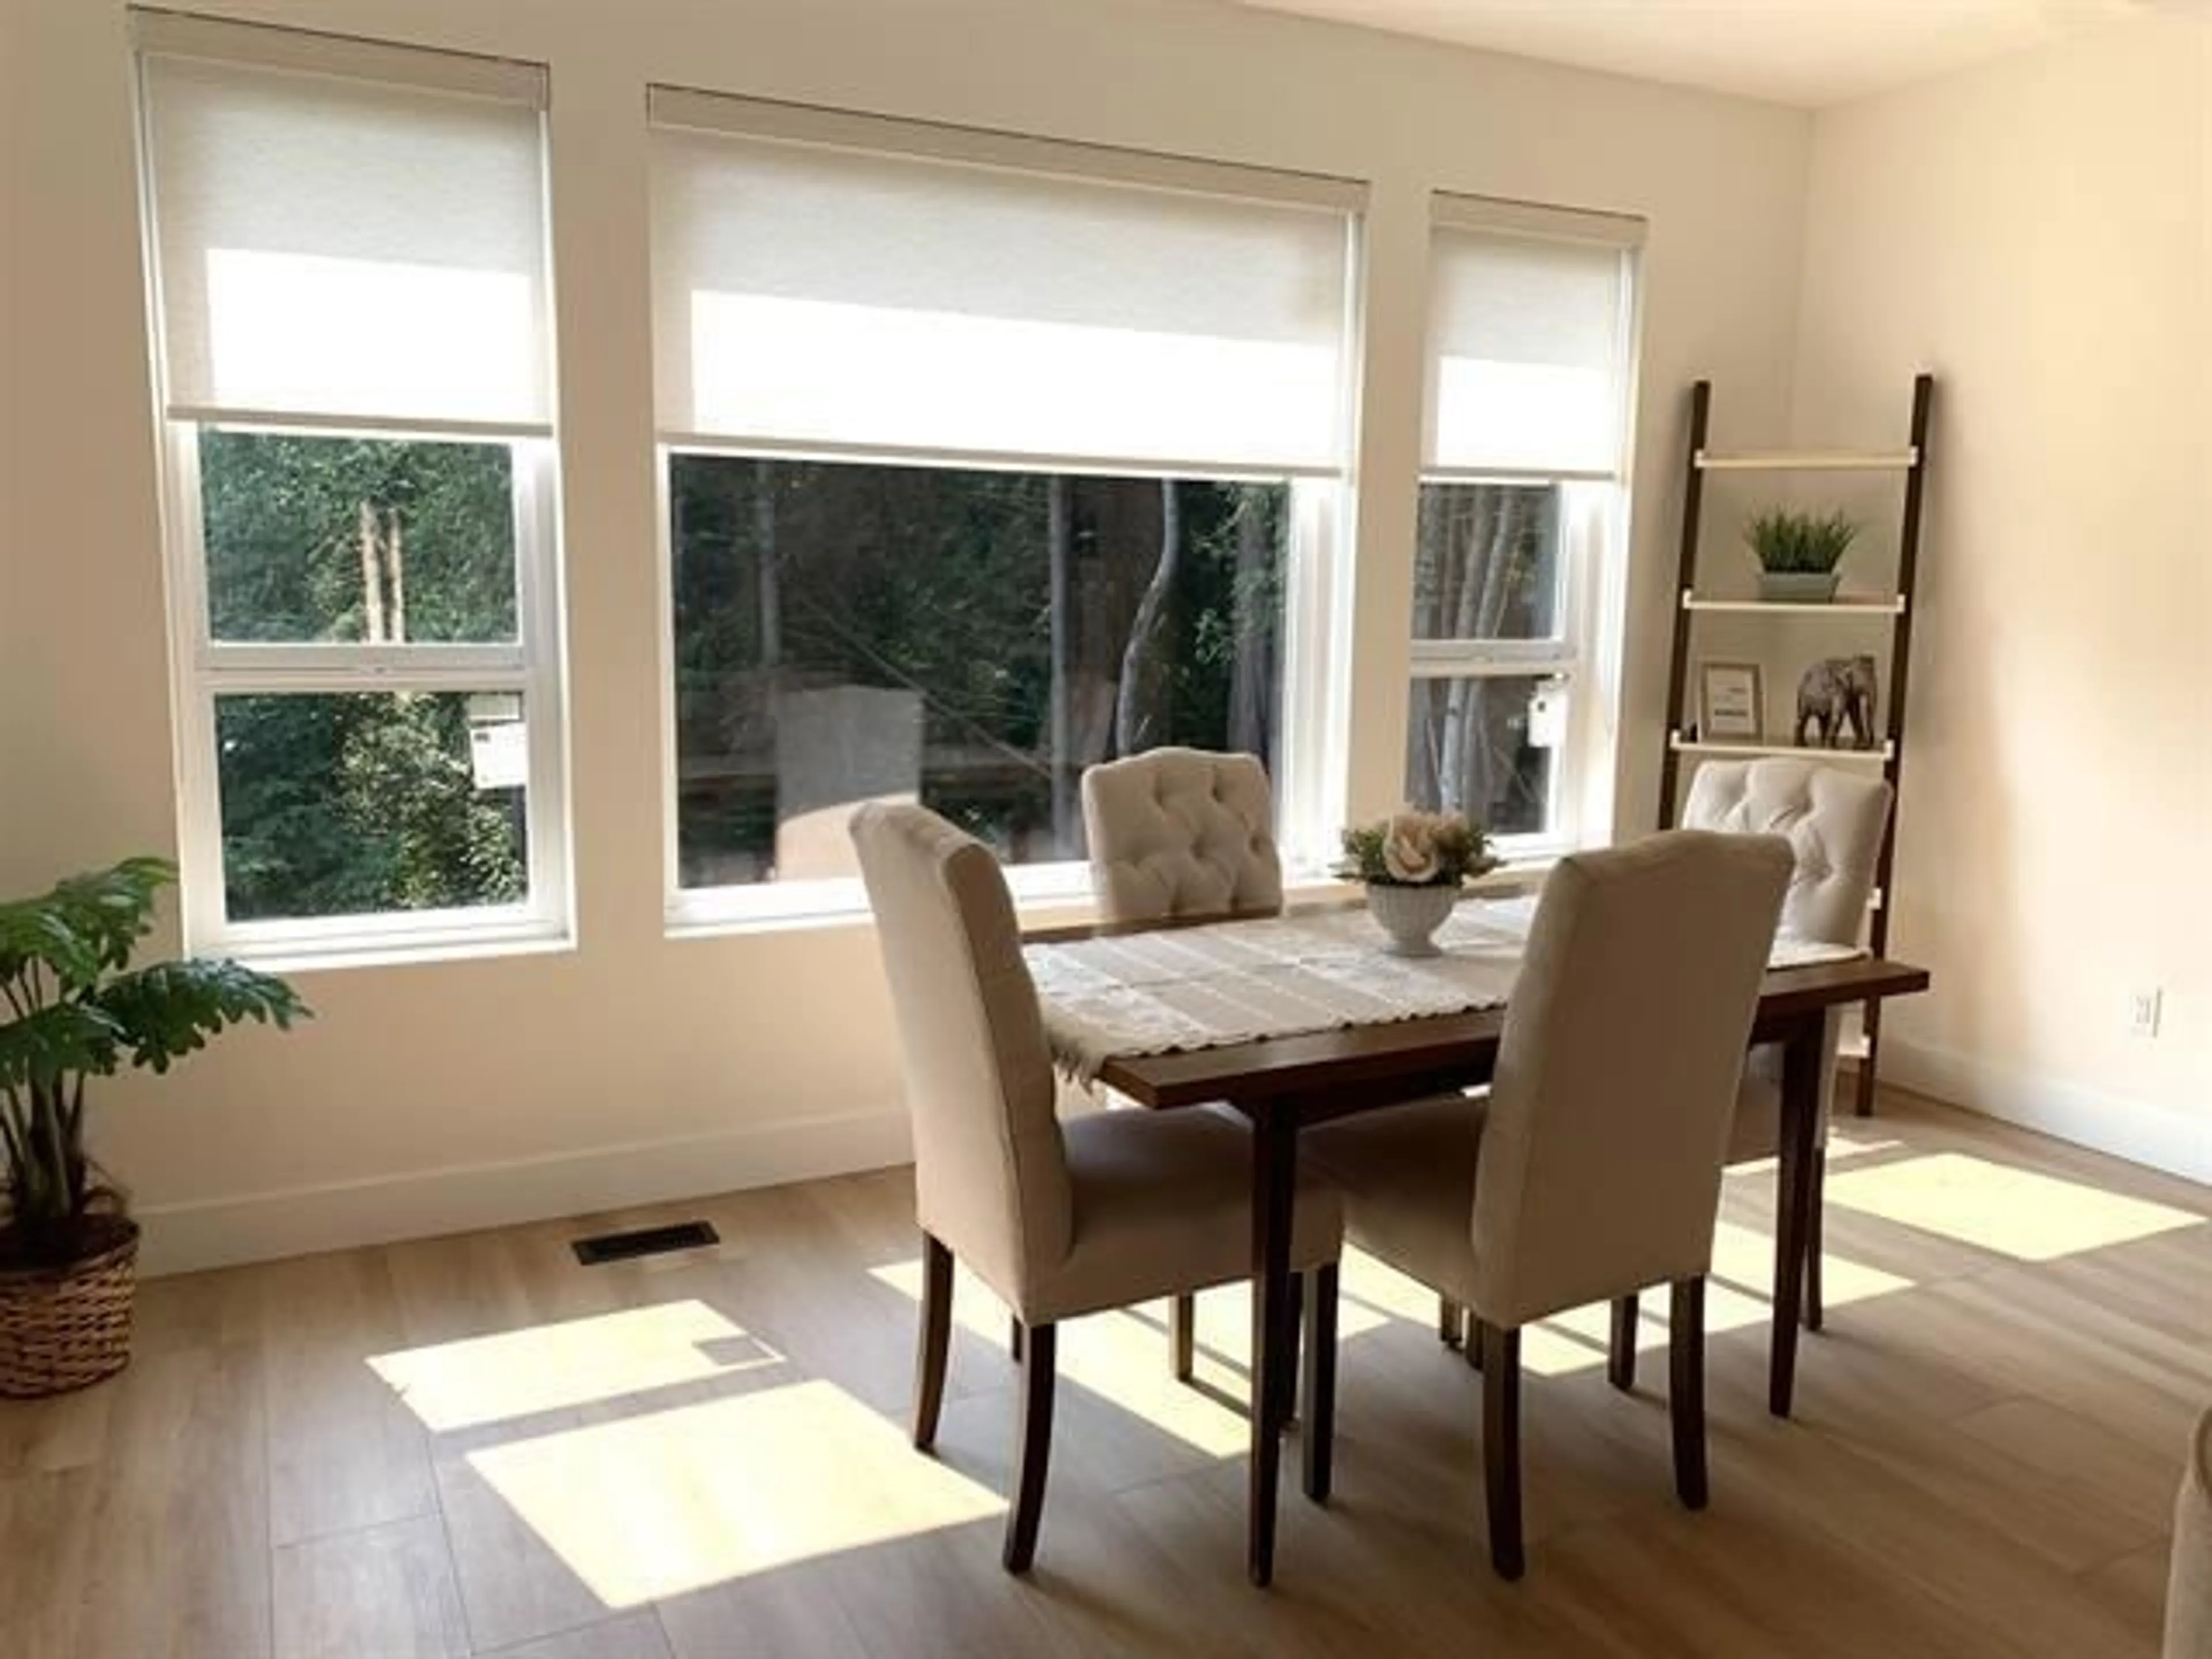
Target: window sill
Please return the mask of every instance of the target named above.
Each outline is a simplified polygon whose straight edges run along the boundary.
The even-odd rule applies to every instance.
[[[289,975],[424,965],[572,952],[577,945],[573,932],[563,925],[526,930],[508,929],[476,933],[449,929],[416,934],[349,939],[334,935],[324,940],[295,939],[212,941],[192,950],[194,957],[226,957],[264,972]]]
[[[665,937],[676,941],[796,932],[830,931],[873,925],[864,894],[808,896],[796,900],[775,893],[773,883],[755,889],[721,890],[720,902],[673,905],[665,917]],[[1009,870],[1018,921],[1024,930],[1087,925],[1099,919],[1082,866],[1054,866]],[[1516,893],[1538,886],[1564,849],[1531,848],[1464,886],[1469,895]],[[1293,904],[1354,901],[1361,896],[1359,884],[1336,878],[1323,866],[1285,872],[1285,900]]]

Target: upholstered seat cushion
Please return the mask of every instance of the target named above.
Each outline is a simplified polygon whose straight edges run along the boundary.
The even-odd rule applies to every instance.
[[[1474,1291],[1474,1247],[1470,1223],[1486,1103],[1480,1097],[1452,1096],[1373,1112],[1310,1129],[1303,1137],[1302,1158],[1334,1184],[1341,1193],[1346,1234],[1352,1242],[1455,1302],[1471,1300]]]
[[[2191,1437],[2189,1454],[2176,1508],[2163,1648],[2164,1659],[2212,1659],[2212,1412],[2205,1413]]]
[[[1082,778],[1082,795],[1094,884],[1103,916],[1114,921],[1278,910],[1282,903],[1281,866],[1273,830],[1273,793],[1264,766],[1253,756],[1167,748],[1088,769]]]
[[[1206,1110],[1105,1112],[1070,1119],[1062,1128],[1073,1202],[1073,1237],[1066,1257],[1035,1277],[1017,1311],[1031,1324],[1044,1322],[1249,1278],[1252,1261],[1250,1210],[1252,1142],[1247,1128]],[[1341,1210],[1334,1190],[1316,1174],[1302,1169],[1294,1208],[1291,1265],[1297,1271],[1334,1261],[1342,1235]]]

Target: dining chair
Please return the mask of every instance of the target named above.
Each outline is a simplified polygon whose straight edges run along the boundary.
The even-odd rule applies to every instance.
[[[1279,912],[1284,899],[1279,853],[1274,839],[1272,785],[1263,763],[1255,756],[1170,746],[1088,767],[1082,776],[1081,794],[1092,885],[1102,921],[1139,922]],[[1176,1297],[1170,1310],[1170,1361],[1177,1381],[1191,1380],[1195,1359],[1195,1297]]]
[[[1670,1410],[1676,1487],[1686,1507],[1704,1508],[1708,1494],[1704,1419],[1704,1307],[1730,1114],[1791,860],[1782,840],[1675,830],[1615,850],[1567,856],[1545,884],[1507,1009],[1488,1097],[1449,1098],[1345,1119],[1307,1132],[1306,1152],[1342,1190],[1346,1234],[1358,1245],[1471,1312],[1482,1370],[1484,1462],[1492,1564],[1508,1580],[1523,1573],[1519,1437],[1520,1332],[1534,1321],[1664,1282],[1672,1287]]]
[[[2176,1504],[2161,1659],[2212,1659],[2212,1411],[2206,1412],[2191,1434],[2187,1461]]]
[[[1696,773],[1682,812],[1683,827],[1724,833],[1783,836],[1792,847],[1793,869],[1782,913],[1782,930],[1810,941],[1855,946],[1860,944],[1893,797],[1890,785],[1879,777],[1793,758],[1708,762]],[[1730,1164],[1776,1157],[1781,1148],[1781,1046],[1764,1043],[1751,1050],[1740,1083],[1729,1152]],[[1832,1011],[1824,1032],[1810,1218],[1807,1235],[1802,1320],[1807,1328],[1819,1331],[1824,1322],[1820,1223],[1827,1139],[1837,1078],[1841,1018]],[[1618,1388],[1633,1386],[1637,1308],[1632,1297],[1614,1307],[1608,1376]]]
[[[1206,1111],[1131,1111],[1058,1119],[1053,1066],[1037,998],[1023,957],[1013,906],[1000,865],[984,845],[919,805],[872,804],[854,813],[851,828],[878,932],[904,1058],[924,1261],[913,1443],[926,1451],[934,1444],[949,1355],[954,1261],[963,1262],[1006,1303],[1017,1323],[1021,1370],[1013,1494],[1001,1558],[1009,1571],[1026,1571],[1034,1559],[1049,1452],[1058,1324],[1067,1319],[1249,1278],[1252,1270],[1249,1137]],[[1312,1283],[1309,1301],[1331,1306],[1341,1235],[1340,1204],[1324,1181],[1304,1177],[1295,1198],[1291,1265]],[[1326,1468],[1334,1390],[1334,1344],[1309,1354],[1308,1462]]]

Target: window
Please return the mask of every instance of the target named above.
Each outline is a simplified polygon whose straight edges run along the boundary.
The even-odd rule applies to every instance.
[[[1025,893],[1081,890],[1080,772],[1090,763],[1169,743],[1255,750],[1279,781],[1285,841],[1297,842],[1322,769],[1285,723],[1285,684],[1318,667],[1297,620],[1325,583],[1345,455],[1345,333],[1355,192],[1340,185],[655,89],[653,103],[657,372],[670,547],[671,920],[678,925],[840,908],[859,901],[846,819],[865,800],[917,799],[994,845]]]
[[[193,948],[295,954],[558,935],[567,893],[545,260],[542,72],[526,67],[144,12],[138,15],[147,192],[166,421],[173,646],[177,668],[186,931]]]
[[[1579,842],[1585,826],[1601,830],[1611,793],[1610,705],[1620,607],[1616,551],[1622,544],[1635,222],[1438,197],[1431,245],[1431,311],[1425,457],[1416,547],[1406,794],[1416,805],[1468,812],[1513,851],[1530,854]]]

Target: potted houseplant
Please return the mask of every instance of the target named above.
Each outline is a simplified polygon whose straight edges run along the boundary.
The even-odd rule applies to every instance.
[[[138,1231],[120,1194],[89,1158],[84,1141],[86,1080],[131,1065],[159,1073],[228,1026],[246,1018],[283,1026],[308,1012],[286,983],[228,961],[175,961],[132,968],[130,957],[150,927],[158,892],[176,878],[174,866],[160,859],[140,858],[62,881],[44,895],[0,905],[0,1395],[32,1398],[85,1385],[118,1370],[128,1360]]]
[[[1858,526],[1839,510],[1820,515],[1771,507],[1755,514],[1746,526],[1743,536],[1761,565],[1760,599],[1774,602],[1826,602],[1833,599],[1839,580],[1838,567],[1856,537]]]
[[[1384,948],[1392,954],[1419,958],[1439,954],[1432,937],[1450,914],[1464,881],[1493,868],[1498,861],[1489,854],[1486,831],[1460,813],[1427,813],[1407,808],[1378,823],[1346,829],[1341,838],[1343,855],[1335,873],[1364,884],[1370,911],[1389,938]]]

